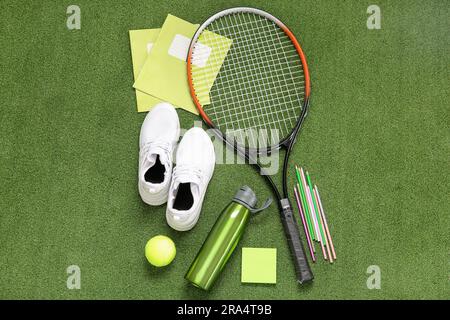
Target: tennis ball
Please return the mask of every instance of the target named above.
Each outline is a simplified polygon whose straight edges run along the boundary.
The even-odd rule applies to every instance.
[[[158,235],[150,239],[147,243],[145,247],[145,255],[149,263],[157,267],[162,267],[166,266],[172,262],[175,257],[176,253],[176,248],[174,243],[171,239],[167,237],[162,235]]]

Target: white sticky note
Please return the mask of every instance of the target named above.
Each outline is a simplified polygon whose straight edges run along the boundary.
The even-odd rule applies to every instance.
[[[184,61],[186,61],[191,41],[191,39],[182,35],[176,34],[169,48],[168,54],[172,56]],[[212,50],[211,48],[198,42],[193,50],[192,63],[198,67],[205,67]]]
[[[172,56],[184,61],[186,61],[190,43],[190,39],[182,35],[178,34],[176,34],[169,48],[168,54]]]

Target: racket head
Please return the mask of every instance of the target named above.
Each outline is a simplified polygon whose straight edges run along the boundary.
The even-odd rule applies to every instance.
[[[223,138],[237,144],[247,150],[254,150],[260,153],[289,145],[295,136],[307,112],[310,90],[310,79],[306,58],[300,45],[291,31],[278,19],[266,12],[255,8],[239,7],[222,11],[212,16],[199,27],[192,39],[187,58],[187,75],[192,98],[203,120],[211,127],[217,129]]]

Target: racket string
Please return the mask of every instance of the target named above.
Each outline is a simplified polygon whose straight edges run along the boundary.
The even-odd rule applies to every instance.
[[[232,39],[231,47],[211,88],[207,82],[210,77],[210,70],[193,69],[193,84],[198,95],[210,94],[211,105],[205,105],[204,109],[215,125],[223,132],[229,130],[238,132],[241,142],[246,138],[245,130],[250,132],[247,145],[256,145],[255,132],[247,129],[278,129],[282,139],[291,132],[295,125],[300,114],[305,94],[305,82],[303,68],[296,49],[289,37],[272,21],[255,14],[232,14],[213,21],[207,28],[208,32],[220,35],[212,40],[206,39],[205,44],[213,48],[217,46],[222,47],[226,45],[224,39]],[[217,57],[209,56],[214,66],[218,65]],[[201,51],[197,57],[203,57]],[[205,30],[199,39],[204,35]]]

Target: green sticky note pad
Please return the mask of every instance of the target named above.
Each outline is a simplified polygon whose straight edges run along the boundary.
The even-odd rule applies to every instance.
[[[255,283],[276,284],[276,248],[242,248],[242,259],[241,282],[244,283]]]

